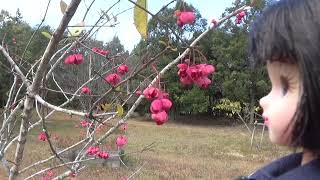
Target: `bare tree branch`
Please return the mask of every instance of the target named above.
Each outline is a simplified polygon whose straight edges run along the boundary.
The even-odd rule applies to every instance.
[[[45,51],[36,73],[33,81],[31,85],[28,90],[29,95],[36,94],[40,88],[40,84],[50,59],[54,53],[58,44],[61,39],[64,32],[67,26],[74,14],[77,8],[81,1],[82,0],[73,0],[68,7],[63,17],[59,26],[54,33]],[[26,138],[28,130],[28,123],[31,116],[31,112],[33,105],[34,100],[29,96],[27,96],[24,105],[19,135],[14,161],[15,163],[11,169],[10,168],[10,173],[9,180],[15,180],[20,166],[23,155],[25,143],[26,143]],[[23,81],[27,81],[18,67],[15,67],[16,71],[18,71],[21,77],[24,78]],[[5,55],[5,53],[1,45],[0,48]],[[15,65],[12,60],[12,65]],[[6,58],[10,61],[10,58]],[[27,84],[29,86],[28,81]]]

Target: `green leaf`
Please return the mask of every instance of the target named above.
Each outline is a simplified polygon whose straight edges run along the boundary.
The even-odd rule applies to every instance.
[[[62,14],[64,14],[66,10],[68,5],[62,0],[60,2],[60,7]]]
[[[49,33],[44,31],[40,33],[42,34],[42,35],[49,39],[51,39],[52,35]]]
[[[134,9],[134,23],[136,27],[136,28],[142,37],[143,39],[147,39],[147,21],[148,15],[146,11],[137,6],[135,6]],[[137,0],[136,4],[137,3],[140,6],[146,9],[147,9],[147,0]]]

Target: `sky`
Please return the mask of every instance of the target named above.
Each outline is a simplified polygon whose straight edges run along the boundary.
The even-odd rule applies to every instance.
[[[134,23],[133,16],[133,9],[131,9],[121,14],[117,18],[119,24],[114,27],[104,27],[93,37],[104,42],[109,42],[115,35],[118,36],[125,49],[131,51],[141,38],[133,23]],[[14,15],[19,7],[23,20],[30,24],[33,27],[40,23],[43,17],[49,0],[0,0],[1,1],[5,1],[1,3],[0,9],[7,10],[10,14]],[[195,8],[199,10],[203,18],[207,19],[210,22],[212,18],[218,19],[227,7],[231,7],[233,0],[185,0],[185,2],[192,4]],[[119,0],[96,0],[88,14],[88,15],[85,21],[85,25],[93,25],[99,16],[99,13],[103,10],[107,10],[113,4]],[[44,24],[49,25],[53,28],[57,27],[62,17],[62,14],[60,10],[60,0],[51,0],[47,15]],[[69,25],[74,25],[81,22],[86,9],[92,1],[90,0],[82,0],[76,13]],[[148,10],[154,14],[160,10],[165,5],[172,0],[148,0]],[[118,4],[111,9],[112,14],[116,14],[134,6],[134,5],[127,0],[121,0]],[[72,0],[63,0],[68,4]],[[168,7],[173,7],[175,3],[174,3]]]

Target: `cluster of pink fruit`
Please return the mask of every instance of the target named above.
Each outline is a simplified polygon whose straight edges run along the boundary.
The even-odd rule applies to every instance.
[[[74,53],[74,54],[67,56],[64,61],[65,64],[73,64],[78,65],[83,63],[84,61],[83,55],[80,53]],[[109,53],[109,51],[107,50],[105,50],[95,47],[91,49],[93,50],[92,51],[99,54],[103,56],[107,56]]]
[[[47,140],[47,136],[45,132],[42,132],[38,135],[38,139],[41,141],[46,141]]]
[[[42,175],[40,179],[41,180],[49,180],[53,178],[54,176],[54,172],[52,170],[48,170],[47,173]]]
[[[236,15],[236,24],[240,24],[245,16],[247,14],[243,11],[242,11]]]
[[[116,142],[117,147],[121,149],[126,143],[127,145],[127,141],[128,141],[126,136],[125,135],[121,135],[117,137]]]
[[[106,76],[105,79],[107,82],[113,86],[117,85],[120,82],[121,78],[118,74],[122,75],[126,74],[129,70],[128,66],[124,64],[120,65],[117,69],[117,73],[113,73]]]
[[[80,125],[84,128],[89,126],[91,124],[85,120],[81,120],[83,121],[80,121]]]
[[[147,100],[152,101],[151,106],[150,105],[151,118],[155,121],[157,125],[161,125],[168,121],[168,112],[172,106],[172,102],[168,99],[168,93],[163,92],[159,89],[154,87],[147,87],[143,92],[144,95]]]
[[[190,85],[194,83],[195,84],[202,88],[208,88],[212,81],[207,77],[212,74],[215,70],[214,66],[206,64],[198,64],[190,65],[186,63],[181,63],[183,64],[178,64],[177,66],[179,69],[178,74],[180,78],[180,82],[184,85]],[[188,62],[191,60],[185,60]]]
[[[105,159],[109,158],[109,153],[104,151],[100,151],[99,147],[90,146],[87,150],[86,153],[91,156],[92,156],[96,155],[97,157]]]
[[[195,17],[196,19],[194,12],[190,11],[184,11],[176,10],[174,14],[176,16],[177,20],[177,24],[179,27],[183,27],[186,24],[193,24],[195,21]]]
[[[93,50],[92,51],[99,54],[103,56],[107,56],[109,53],[109,51],[107,50],[105,50],[95,47],[91,49]]]
[[[89,87],[86,86],[82,87],[81,92],[81,93],[86,94],[90,94],[91,93],[91,89]]]
[[[114,86],[120,82],[121,78],[118,74],[123,75],[129,71],[129,69],[127,65],[123,64],[124,65],[120,65],[117,69],[117,73],[110,74],[105,77],[105,80],[109,83]],[[81,93],[85,94],[89,94],[91,93],[91,89],[89,87],[85,86],[81,88]]]
[[[70,55],[65,58],[64,63],[67,64],[73,64],[77,65],[82,64],[84,60],[83,55],[79,53],[75,53],[75,54]]]

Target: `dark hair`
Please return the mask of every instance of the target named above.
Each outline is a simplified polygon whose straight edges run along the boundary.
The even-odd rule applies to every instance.
[[[293,119],[294,121],[291,142],[292,146],[297,147],[302,147],[307,148],[315,152],[319,155],[320,153],[320,64],[320,0],[282,0],[269,6],[255,20],[250,30],[250,51],[252,58],[256,64],[266,63],[268,61],[277,61],[297,64],[300,72],[300,76],[302,84],[301,91],[301,96]]]

